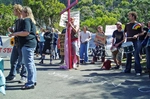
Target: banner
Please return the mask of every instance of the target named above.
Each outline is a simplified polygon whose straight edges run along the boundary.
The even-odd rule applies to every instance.
[[[75,20],[74,24],[78,26],[80,26],[80,12],[78,11],[74,11],[70,13],[70,16],[74,18]],[[59,26],[66,27],[66,22],[68,19],[68,13],[66,12],[64,12],[61,16],[59,24]]]
[[[59,34],[60,44],[60,55],[64,55],[64,46],[65,38],[65,34]]]
[[[107,55],[110,56],[112,56],[112,51],[111,53],[110,49],[112,45],[112,38],[113,32],[117,29],[116,26],[117,25],[106,25],[105,31],[106,39],[107,43],[105,47]]]
[[[7,36],[1,36],[1,41],[0,42],[2,42],[2,46],[0,46],[0,57],[10,57],[11,55],[12,50],[13,46],[10,44],[11,40],[11,38]]]

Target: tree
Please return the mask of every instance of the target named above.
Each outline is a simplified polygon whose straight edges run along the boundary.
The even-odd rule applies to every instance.
[[[34,14],[34,16],[37,22],[37,25],[41,27],[44,25],[52,27],[55,27],[55,23],[56,24],[59,22],[60,18],[60,13],[65,7],[65,5],[56,0],[28,0],[23,3],[31,7]]]
[[[13,26],[14,20],[15,20],[15,16],[13,14],[13,10],[12,12],[13,7],[14,6],[10,5],[7,6],[3,4],[0,4],[0,33],[3,35],[5,35],[7,31],[7,29],[8,27]]]

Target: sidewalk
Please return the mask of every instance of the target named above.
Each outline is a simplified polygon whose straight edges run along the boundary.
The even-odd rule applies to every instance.
[[[60,69],[58,64],[61,60],[55,60],[52,62],[56,65],[50,66],[49,64],[49,60],[45,60],[45,65],[40,65],[38,64],[39,60],[35,60],[37,70],[37,74],[38,80],[37,85],[35,89],[27,90],[20,90],[22,84],[18,84],[18,80],[20,79],[19,73],[17,76],[15,81],[7,82],[6,95],[7,96],[2,96],[4,95],[0,94],[0,99],[150,99],[150,80],[148,79],[148,75],[136,76],[135,77],[135,73],[127,74],[121,73],[121,70],[102,70],[100,69],[101,63],[99,62],[93,65],[93,64],[82,65],[80,66],[80,70],[64,70]],[[7,58],[8,59],[4,59],[4,66],[5,70],[4,71],[4,75],[7,76],[10,68],[9,59]]]

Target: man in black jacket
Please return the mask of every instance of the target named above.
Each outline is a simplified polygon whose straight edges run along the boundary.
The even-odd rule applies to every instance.
[[[44,43],[44,48],[43,48],[41,61],[38,63],[43,64],[43,60],[45,59],[45,54],[48,54],[46,52],[48,48],[50,56],[50,64],[52,64],[53,52],[54,52],[53,47],[54,37],[54,33],[51,32],[51,28],[47,28],[47,31],[44,35],[45,42]]]

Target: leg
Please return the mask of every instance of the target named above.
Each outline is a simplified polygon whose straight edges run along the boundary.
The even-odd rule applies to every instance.
[[[139,47],[137,43],[137,42],[132,43],[134,44],[135,52],[134,51],[135,64],[135,72],[137,73],[141,73],[142,71],[141,65],[140,62],[140,58],[139,53],[140,55],[139,51],[141,50],[138,49]]]
[[[14,46],[12,51],[10,60],[11,68],[9,74],[6,78],[6,80],[13,80],[16,74],[16,68],[18,56],[19,55],[17,50],[16,46]]]
[[[81,63],[83,63],[83,55],[84,51],[83,53],[84,48],[84,44],[82,43],[81,42],[80,49],[80,55]]]
[[[26,82],[25,86],[30,86],[28,87],[33,86],[34,86],[34,84],[36,81],[36,68],[34,62],[34,49],[36,48],[32,48],[24,47],[22,49],[22,53],[25,65],[27,68],[28,73],[27,80],[27,84]]]
[[[130,73],[131,72],[131,68],[132,58],[132,53],[126,53],[126,57],[127,61],[126,59],[125,71],[123,72],[127,73]]]
[[[85,62],[88,62],[88,52],[89,46],[89,42],[87,42],[84,47],[85,56],[84,59]]]
[[[22,66],[20,74],[21,77],[25,77],[25,79],[27,75],[27,71],[25,66],[23,62],[22,53],[21,48],[18,48],[19,57],[18,58],[18,62],[20,65],[21,68]]]
[[[147,47],[146,48],[146,63],[148,64],[146,64],[149,75],[149,79],[150,77],[150,46],[149,46]]]

